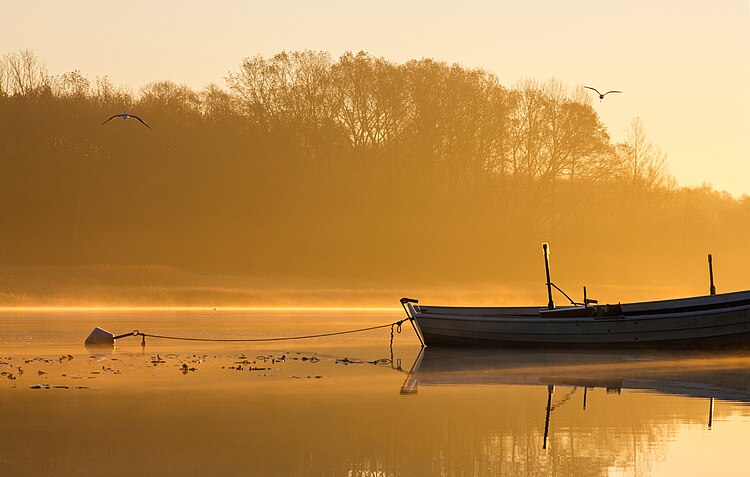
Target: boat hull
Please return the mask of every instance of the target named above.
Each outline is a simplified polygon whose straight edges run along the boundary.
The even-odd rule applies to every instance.
[[[602,307],[590,310],[579,308],[565,308],[549,311],[540,307],[502,308],[408,306],[427,346],[464,345],[482,345],[528,347],[578,347],[582,346],[655,347],[659,346],[680,347],[750,346],[750,292],[737,292],[728,294],[660,301],[617,305],[607,309]],[[581,316],[584,312],[589,316]]]
[[[434,334],[428,331],[421,330],[426,345],[433,347],[440,346],[464,347],[469,346],[529,348],[551,348],[560,349],[585,347],[590,348],[608,348],[613,346],[626,349],[653,348],[661,348],[665,347],[690,349],[695,348],[750,348],[750,332],[738,333],[727,335],[678,339],[661,339],[634,341],[588,340],[553,341],[547,340],[543,341],[532,338],[528,340],[519,340],[514,337],[506,339],[497,336],[491,337],[484,336],[478,337],[457,336],[442,334]]]

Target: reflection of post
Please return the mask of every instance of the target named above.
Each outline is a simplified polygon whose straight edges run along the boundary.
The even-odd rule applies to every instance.
[[[587,400],[587,387],[584,387],[583,404],[583,408],[584,412],[586,410]]]
[[[709,416],[708,423],[708,430],[712,429],[713,416],[714,410],[714,398],[710,398]]]
[[[554,391],[554,385],[548,385],[548,397],[546,409],[546,415],[544,433],[543,441],[543,445],[542,449],[547,449],[548,447],[549,426],[550,420],[551,407],[552,395]]]
[[[403,384],[400,390],[400,395],[413,395],[417,394],[418,390],[418,380],[414,376],[420,365],[424,354],[424,347],[422,347],[419,352]]]

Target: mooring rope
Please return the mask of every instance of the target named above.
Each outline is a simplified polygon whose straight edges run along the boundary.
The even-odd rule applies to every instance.
[[[394,341],[394,328],[397,333],[401,334],[401,326],[403,322],[408,320],[408,318],[399,322],[395,322],[391,324],[390,337],[390,341],[389,345],[390,355],[389,363],[394,370],[403,371],[400,358],[396,361],[394,361],[393,341]]]
[[[237,339],[233,338],[199,338],[152,334],[142,332],[138,330],[122,335],[116,336],[115,339],[131,336],[141,336],[143,339],[142,344],[145,344],[145,337],[174,340],[189,341],[212,342],[254,342],[277,341],[286,341],[306,339],[334,336],[368,331],[391,327],[391,340],[393,337],[393,330],[396,326],[399,333],[404,322],[409,320],[409,317],[398,321],[382,325],[337,332],[308,335],[285,337]]]

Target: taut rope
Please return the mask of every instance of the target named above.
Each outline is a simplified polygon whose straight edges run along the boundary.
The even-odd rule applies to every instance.
[[[306,339],[334,336],[368,331],[385,328],[391,328],[391,339],[392,341],[394,326],[400,334],[401,326],[404,322],[410,319],[405,317],[405,319],[382,325],[337,332],[308,335],[285,337],[239,339],[232,338],[228,339],[218,338],[199,338],[152,334],[135,330],[129,333],[116,336],[113,339],[118,339],[130,336],[142,336],[142,345],[145,345],[145,337],[174,340],[189,341],[212,342],[257,342],[280,341],[286,341]]]

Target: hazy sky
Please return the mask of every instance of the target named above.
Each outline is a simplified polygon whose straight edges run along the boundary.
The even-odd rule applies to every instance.
[[[335,58],[343,52],[362,50],[397,62],[426,57],[492,71],[509,88],[525,77],[542,81],[555,78],[571,86],[586,84],[602,89],[621,89],[625,93],[592,102],[615,140],[623,140],[628,122],[638,116],[644,120],[650,140],[668,154],[670,168],[682,186],[707,182],[737,195],[750,192],[750,4],[749,0],[694,0],[562,1],[558,0],[449,2],[443,1],[281,1],[156,1],[129,0],[125,2],[0,0],[0,53],[29,48],[42,58],[53,75],[77,69],[91,78],[107,75],[116,83],[137,88],[151,81],[167,79],[199,88],[212,81],[222,85],[227,72],[237,70],[243,58],[257,54],[269,56],[283,50],[326,50]]]

